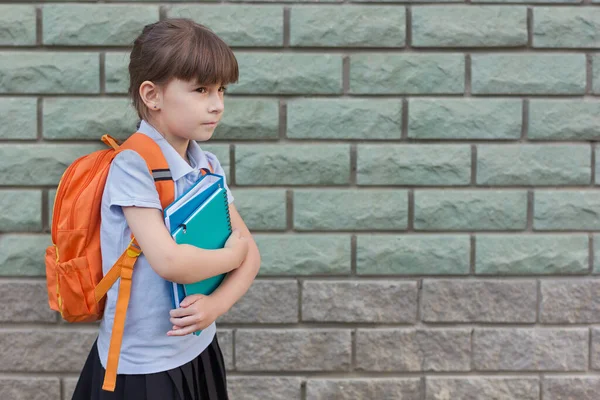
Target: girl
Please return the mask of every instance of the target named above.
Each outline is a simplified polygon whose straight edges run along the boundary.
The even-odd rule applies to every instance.
[[[259,270],[260,258],[256,244],[232,202],[233,198],[226,185],[233,232],[223,249],[211,251],[174,243],[165,225],[155,184],[144,160],[136,152],[125,150],[117,155],[111,165],[102,198],[101,221],[101,248],[104,274],[108,271],[126,247],[133,233],[143,251],[134,268],[131,293],[119,359],[115,392],[102,391],[102,387],[118,291],[116,283],[109,291],[97,341],[90,352],[73,395],[76,400],[104,399],[149,400],[193,399],[227,400],[225,365],[216,335],[215,320],[232,307],[248,289]],[[199,177],[200,169],[212,167],[216,174],[224,175],[224,171],[214,154],[202,151],[196,142],[210,139],[224,111],[223,97],[226,85],[238,80],[238,65],[231,49],[208,28],[185,19],[168,19],[146,26],[134,43],[129,62],[130,85],[129,92],[141,121],[138,131],[152,138],[160,147],[168,163],[175,186],[176,197],[188,189]],[[171,282],[187,283],[201,280],[220,273],[228,273],[220,287],[210,296],[193,295],[185,298],[178,309],[172,310]],[[200,336],[190,334],[201,329]]]

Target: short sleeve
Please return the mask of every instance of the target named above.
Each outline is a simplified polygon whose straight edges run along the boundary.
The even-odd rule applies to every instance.
[[[104,191],[104,194],[110,206],[131,206],[162,209],[159,196],[152,176],[144,159],[137,152],[130,150],[125,150],[118,154],[114,159],[111,164]]]
[[[214,154],[207,151],[203,151],[212,168],[215,174],[223,176],[223,179],[227,194],[228,202],[230,204],[234,202],[234,198],[228,186],[227,181],[226,174],[220,163],[218,159]]]

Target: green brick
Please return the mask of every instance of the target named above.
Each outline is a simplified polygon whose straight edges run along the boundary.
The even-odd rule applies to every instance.
[[[359,145],[357,153],[357,184],[362,185],[414,185],[419,186],[436,185],[440,186],[457,185],[469,185],[471,178],[471,150],[469,145],[402,145],[376,144],[374,145]]]
[[[458,231],[481,230],[522,230],[526,228],[527,210],[527,192],[512,190],[463,190],[459,191],[441,190],[421,190],[414,193],[415,208],[414,227],[418,230],[443,230]]]
[[[529,107],[529,117],[528,138],[532,140],[574,140],[583,141],[600,139],[600,127],[597,116],[600,115],[600,102],[594,101],[572,100],[530,100]]]
[[[105,89],[107,93],[114,93],[125,94],[128,92],[129,82],[129,74],[128,70],[129,58],[129,53],[106,53],[105,58]]]
[[[370,140],[379,139],[400,139],[402,126],[402,104],[401,100],[355,99],[300,99],[287,102],[287,137],[295,139],[335,139],[342,140],[346,139],[353,140],[366,139]]]
[[[418,235],[389,236],[385,235],[359,235],[357,239],[357,273],[363,275],[383,274],[388,275],[457,275],[469,273],[470,245],[470,238],[466,235]]]
[[[238,145],[235,150],[236,164],[236,185],[333,185],[348,184],[350,179],[350,146],[340,144],[314,145]]]
[[[587,230],[600,230],[600,192],[592,190],[584,190],[580,191],[572,190],[537,190],[534,194],[534,216],[533,227],[537,230],[572,230],[576,231]]]
[[[294,206],[294,228],[301,231],[316,230],[352,230],[356,231],[373,230],[403,230],[407,228],[408,218],[408,192],[404,190],[365,190],[343,189],[323,189],[321,190],[295,190],[293,202]]]
[[[36,44],[36,13],[35,6],[31,5],[8,5],[0,5],[0,25],[2,28],[0,31],[0,45],[5,46],[24,46]]]
[[[474,0],[471,2],[476,3],[523,3],[530,4],[547,3],[552,4],[569,3],[573,4],[582,2],[582,0]]]
[[[593,236],[593,253],[594,257],[593,262],[593,272],[596,274],[600,273],[600,235],[596,234],[594,235]]]
[[[102,135],[109,134],[118,139],[124,139],[137,130],[136,126],[138,119],[129,99],[123,98],[48,98],[43,100],[43,136],[47,139],[65,139],[100,140]]]
[[[408,134],[409,138],[426,139],[517,139],[521,137],[522,117],[522,101],[515,99],[424,99],[416,98],[409,100],[409,107]]]
[[[332,275],[349,274],[351,270],[351,241],[349,236],[341,235],[316,235],[312,234],[294,235],[264,235],[258,234],[254,236],[261,254],[261,262],[260,275],[302,275],[323,274]]]
[[[515,275],[538,274],[570,274],[585,273],[589,270],[588,245],[589,240],[587,235],[478,235],[476,239],[476,274],[508,274]]]
[[[375,7],[367,6],[341,7],[337,6],[297,6],[292,8],[290,19],[290,42],[292,46],[324,47],[346,46],[351,47],[402,47],[405,43],[405,6],[379,6]]]
[[[477,183],[484,185],[568,185],[589,184],[591,180],[591,149],[589,145],[514,145],[479,145],[477,152]]]
[[[99,89],[99,55],[95,53],[51,52],[39,52],[26,51],[22,52],[0,52],[0,93],[41,93],[45,94],[60,93],[97,93]]]
[[[106,147],[103,143],[95,145],[74,145],[42,144],[20,145],[6,144],[0,147],[0,185],[25,185],[29,186],[42,185],[57,185],[65,169],[78,157]]]
[[[277,139],[279,136],[279,105],[277,100],[256,99],[248,98],[233,98],[225,96],[225,111],[222,119],[215,131],[213,139],[236,140],[246,140]]]
[[[213,31],[230,46],[272,46],[281,47],[283,43],[283,7],[271,5],[180,5],[171,7],[167,13],[168,17],[181,18],[189,18],[208,27]]]
[[[52,224],[53,212],[54,205],[56,193],[56,189],[53,189],[48,191],[48,213],[49,217],[48,222],[48,226],[50,226],[50,228]]]
[[[376,54],[358,54],[350,57],[350,92],[358,94],[458,94],[464,92],[465,82],[465,57],[461,54]]]
[[[525,7],[482,6],[461,5],[459,6],[418,6],[412,8],[412,45],[416,47],[489,47],[502,46],[509,47],[527,45],[527,11]]]
[[[555,8],[557,7],[535,7],[533,11],[533,46],[540,48],[596,48],[600,47],[600,10],[593,8],[567,7]]]
[[[53,45],[99,45],[104,46],[131,45],[135,39],[141,32],[144,26],[159,20],[159,11],[157,6],[136,5],[134,8],[129,5],[109,5],[105,4],[91,5],[78,4],[76,5],[44,5],[43,10],[43,43]]]
[[[51,242],[50,235],[0,235],[0,276],[45,276],[45,258],[44,258],[46,247],[52,244]]]
[[[243,71],[238,83],[229,85],[229,92],[238,94],[342,94],[342,55],[314,54],[270,53],[236,53],[240,71]]]
[[[592,89],[594,94],[600,94],[600,55],[593,55],[592,58]]]
[[[0,115],[0,139],[15,140],[21,140],[36,139],[37,135],[37,100],[34,98],[0,98],[0,109],[4,111]]]
[[[40,231],[42,227],[41,213],[42,207],[42,199],[41,192],[37,190],[0,190],[0,228],[0,232],[17,232]]]
[[[237,189],[234,194],[235,198],[235,205],[247,226],[251,230],[266,230],[281,231],[285,230],[287,226],[286,201],[286,191],[281,189],[262,189],[258,190],[250,189]]]
[[[586,82],[586,65],[585,54],[495,54],[491,55],[472,55],[472,93],[477,94],[584,94]]]

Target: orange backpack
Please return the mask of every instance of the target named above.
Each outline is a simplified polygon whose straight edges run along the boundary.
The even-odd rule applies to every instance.
[[[114,392],[126,313],[130,297],[133,267],[141,251],[133,236],[128,246],[107,274],[103,277],[100,236],[101,201],[111,162],[117,154],[124,150],[134,150],[145,160],[154,179],[163,209],[174,201],[174,185],[167,162],[158,144],[148,136],[138,132],[133,134],[121,146],[109,135],[102,136],[102,141],[112,148],[94,152],[75,160],[65,171],[59,183],[55,199],[51,230],[52,245],[47,248],[45,258],[47,284],[50,308],[59,312],[67,322],[90,322],[100,320],[103,314],[106,294],[110,287],[120,278],[119,290],[103,389]]]

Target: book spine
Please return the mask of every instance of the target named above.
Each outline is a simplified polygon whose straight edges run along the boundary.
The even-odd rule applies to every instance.
[[[232,231],[231,220],[231,218],[229,210],[229,205],[228,203],[227,192],[225,188],[223,191],[223,194],[225,205],[226,214],[229,227],[229,230]]]

